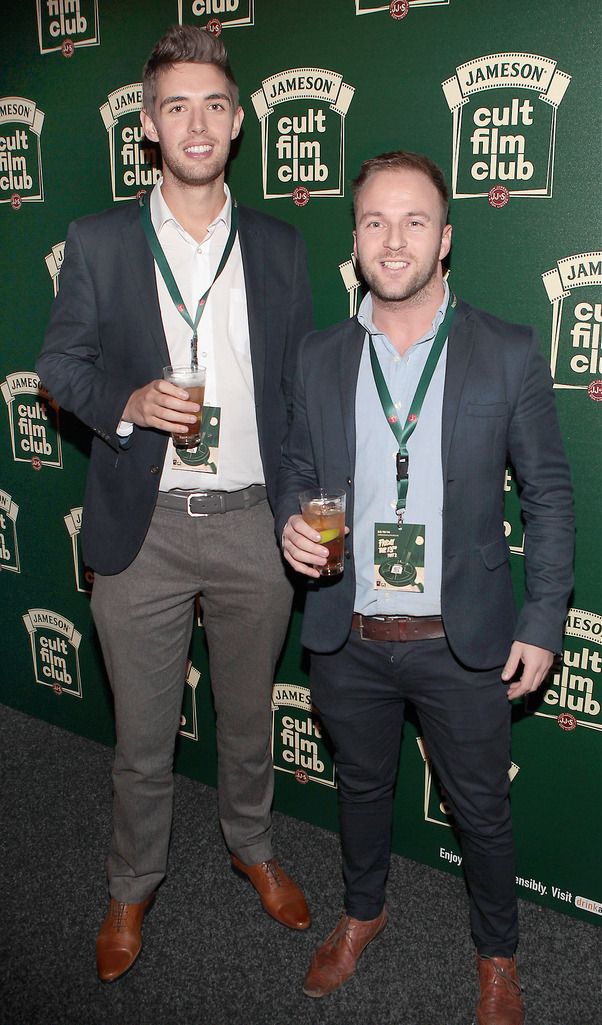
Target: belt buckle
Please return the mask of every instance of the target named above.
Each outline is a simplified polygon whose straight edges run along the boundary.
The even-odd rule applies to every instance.
[[[195,518],[203,517],[207,517],[210,513],[196,512],[192,511],[190,503],[193,498],[201,496],[205,497],[205,493],[201,492],[193,492],[187,495],[186,507],[186,511],[189,516]]]

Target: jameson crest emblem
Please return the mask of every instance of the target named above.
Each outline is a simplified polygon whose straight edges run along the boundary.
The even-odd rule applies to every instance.
[[[393,20],[400,20],[404,15],[403,13],[407,6],[410,11],[414,8],[440,6],[446,6],[450,4],[450,0],[404,0],[390,0],[386,3],[378,3],[373,0],[355,0],[356,15],[370,14],[381,12],[385,12],[389,13]]]
[[[255,0],[178,0],[178,18],[179,24],[190,24],[205,27],[211,22],[219,21],[220,29],[237,27],[252,26],[254,22],[254,12]]]
[[[424,764],[424,777],[423,810],[425,822],[450,827],[454,825],[452,812],[447,800],[445,792],[433,768],[424,738],[420,736],[415,739]],[[516,763],[511,762],[508,772],[509,781],[512,783],[520,770]]]
[[[85,565],[81,554],[80,537],[82,514],[82,507],[77,507],[71,509],[64,519],[65,524],[72,543],[72,551],[74,567],[76,590],[83,593],[91,593],[94,577],[93,571]]]
[[[42,465],[62,468],[62,455],[58,408],[41,383],[38,375],[33,372],[16,372],[8,375],[0,387],[8,409],[13,457],[15,461],[33,463],[34,458]]]
[[[160,177],[158,148],[146,139],[140,121],[139,114],[142,107],[142,83],[134,83],[118,88],[109,94],[106,102],[100,108],[100,113],[108,135],[112,192],[114,201],[133,199],[141,188],[152,188]]]
[[[336,788],[334,761],[324,741],[320,722],[312,705],[309,687],[276,683],[272,689],[272,750],[274,769],[293,775],[301,784],[310,781]]]
[[[45,262],[52,281],[54,297],[58,294],[59,286],[59,276],[64,256],[65,241],[61,241],[53,246],[45,258]]]
[[[43,609],[31,609],[22,617],[30,637],[35,679],[38,684],[51,687],[56,694],[69,694],[75,697],[83,698],[78,653],[81,640],[81,635],[72,622],[54,611]]]
[[[536,716],[553,720],[564,732],[570,732],[577,726],[602,731],[602,614],[572,607],[568,613],[565,626],[565,642],[561,665],[556,669],[540,703],[534,696],[526,696],[526,708]]]
[[[251,97],[257,116],[261,123],[263,192],[265,199],[291,198],[298,186],[304,186],[309,196],[339,197],[344,195],[344,134],[345,118],[354,95],[355,88],[343,82],[342,74],[318,68],[296,68],[273,75],[263,80],[262,85]]]
[[[602,251],[591,251],[559,259],[555,267],[543,273],[542,278],[552,309],[551,349],[550,366],[555,388],[562,389],[590,391],[592,385],[602,374],[601,331],[602,319]]]
[[[71,56],[75,48],[97,45],[100,43],[98,5],[98,0],[36,0],[38,35],[41,55],[59,51],[65,56]]]
[[[14,210],[18,210],[24,202],[43,202],[44,196],[40,138],[45,116],[33,100],[16,96],[0,97],[0,203],[9,203]]]
[[[20,567],[16,523],[19,507],[8,493],[0,489],[0,571],[5,570],[16,573],[20,573]]]
[[[503,209],[508,198],[514,196],[547,198],[552,197],[557,111],[572,77],[557,69],[556,61],[547,57],[525,53],[499,53],[476,58],[457,67],[454,75],[441,84],[452,115],[453,134],[452,155],[452,198],[463,199],[482,197],[489,198],[493,205]],[[509,195],[501,192],[501,185]]]

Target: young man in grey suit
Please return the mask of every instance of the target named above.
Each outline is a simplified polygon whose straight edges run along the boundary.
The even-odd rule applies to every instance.
[[[572,581],[573,519],[570,478],[558,428],[549,373],[532,329],[504,322],[455,299],[443,277],[442,262],[451,246],[447,188],[441,171],[426,157],[401,151],[366,161],[354,186],[355,254],[369,290],[356,318],[307,337],[301,350],[291,426],[280,476],[276,521],[287,561],[317,584],[308,588],[302,640],[311,652],[311,696],[333,741],[337,765],[346,913],[313,958],[303,986],[308,997],[324,997],[349,979],[364,948],[386,925],[385,886],[389,862],[393,796],[406,699],[416,706],[431,761],[445,789],[461,838],[480,983],[477,1025],[523,1025],[524,1007],[516,971],[517,919],[514,851],[509,808],[510,701],[539,688],[562,644],[563,624]],[[348,534],[344,575],[321,586],[317,581],[327,557],[319,535],[298,514],[298,493],[313,486],[346,491]],[[504,473],[509,457],[518,481],[525,524],[526,597],[519,615],[515,611],[503,515]]]
[[[303,893],[274,860],[271,839],[272,770],[270,739],[270,698],[275,664],[286,633],[292,592],[275,537],[272,509],[276,474],[291,401],[290,389],[298,342],[311,326],[311,302],[303,242],[293,227],[236,204],[224,181],[224,168],[244,116],[224,45],[197,27],[175,26],[158,42],[144,70],[142,123],[147,137],[161,146],[164,179],[143,199],[73,223],[69,229],[60,286],[37,370],[58,404],[72,411],[94,431],[81,534],[84,559],[95,571],[92,607],[114,695],[117,733],[114,769],[113,837],[108,862],[110,906],[96,943],[99,978],[111,982],[129,969],[140,952],[143,917],[165,873],[172,815],[173,763],[196,594],[200,592],[217,718],[219,815],[233,866],[253,883],[267,912],[289,928],[306,929],[310,921]],[[206,371],[205,405],[211,407],[210,451],[174,449],[171,432],[186,434],[200,407],[185,390],[163,379],[162,367],[190,362],[192,352]]]

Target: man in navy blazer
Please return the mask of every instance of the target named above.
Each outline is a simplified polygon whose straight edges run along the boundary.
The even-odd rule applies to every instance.
[[[84,561],[96,571],[91,605],[115,699],[117,738],[114,768],[113,836],[108,861],[110,905],[96,942],[97,966],[102,981],[114,981],[130,968],[140,951],[142,921],[166,870],[172,811],[174,745],[178,729],[196,594],[200,593],[217,718],[219,815],[233,867],[253,884],[267,913],[291,929],[307,929],[311,920],[302,892],[273,857],[271,837],[272,768],[270,699],[274,670],[289,620],[292,590],[275,537],[272,508],[281,447],[290,413],[292,381],[298,343],[313,323],[304,244],[293,227],[236,204],[224,182],[224,168],[244,115],[223,43],[196,27],[175,26],[157,44],[144,70],[142,123],[147,137],[161,146],[164,177],[140,207],[136,202],[76,222],[69,228],[60,286],[37,370],[58,404],[73,412],[94,431],[81,530]],[[184,389],[162,378],[164,366],[189,363],[193,353],[206,372],[204,434],[198,446],[175,447],[171,433],[186,434],[201,406]]]
[[[549,372],[532,329],[504,322],[455,298],[444,279],[441,265],[451,246],[447,189],[441,170],[424,156],[400,151],[365,162],[354,185],[356,260],[369,289],[356,318],[306,337],[300,353],[291,426],[283,456],[275,523],[290,566],[309,577],[302,637],[311,654],[311,697],[333,742],[337,765],[346,913],[313,957],[303,988],[308,997],[322,997],[341,986],[354,972],[360,953],[386,925],[385,888],[389,861],[393,798],[406,700],[415,705],[430,758],[447,795],[461,840],[480,983],[477,1025],[523,1025],[524,1009],[514,956],[518,941],[514,851],[509,807],[510,701],[539,688],[562,645],[563,627],[572,580],[573,518],[570,478],[558,427]],[[345,490],[347,503],[345,568],[341,577],[319,579],[326,562],[325,544],[299,513],[299,492],[315,487]],[[514,468],[525,525],[525,598],[516,614],[504,526],[504,480],[508,459]]]

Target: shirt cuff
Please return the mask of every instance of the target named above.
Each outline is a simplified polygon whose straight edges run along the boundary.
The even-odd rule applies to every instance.
[[[117,426],[116,431],[117,436],[124,439],[129,437],[133,432],[134,424],[127,421],[121,420]]]

